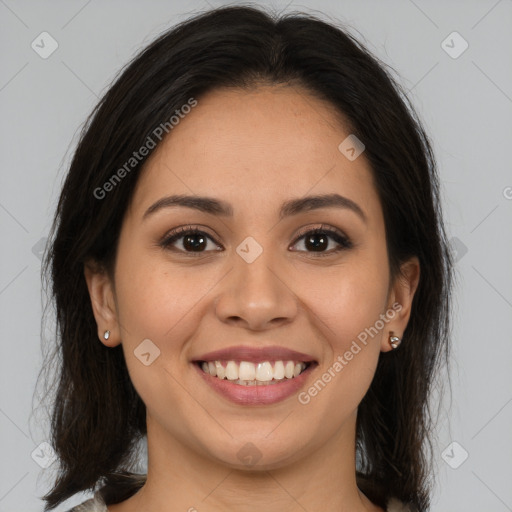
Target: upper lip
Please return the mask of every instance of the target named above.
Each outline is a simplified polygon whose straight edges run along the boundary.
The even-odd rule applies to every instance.
[[[244,346],[235,346],[224,349],[222,349],[206,353],[194,359],[194,361],[210,361],[233,360],[252,362],[272,361],[285,360],[308,362],[314,362],[315,358],[307,354],[292,350],[279,346],[256,347]]]

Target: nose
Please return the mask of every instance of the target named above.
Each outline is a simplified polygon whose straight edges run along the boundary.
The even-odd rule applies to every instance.
[[[250,264],[236,254],[234,261],[234,267],[222,283],[222,287],[216,300],[216,314],[221,321],[257,331],[266,329],[291,322],[295,318],[298,308],[298,302],[283,268],[279,266],[267,255],[269,251],[264,250],[258,258]]]

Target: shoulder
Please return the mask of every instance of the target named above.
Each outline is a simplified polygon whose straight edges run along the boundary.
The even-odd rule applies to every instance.
[[[108,510],[105,503],[101,497],[100,493],[96,491],[94,497],[72,508],[67,512],[108,512]],[[396,499],[392,498],[388,503],[386,512],[414,512],[414,509]]]
[[[97,491],[94,496],[94,497],[76,506],[67,511],[69,512],[108,512],[108,510],[105,503]]]
[[[405,504],[402,502],[394,498],[393,498],[389,500],[387,507],[386,512],[414,512],[417,510],[416,509],[409,505]]]

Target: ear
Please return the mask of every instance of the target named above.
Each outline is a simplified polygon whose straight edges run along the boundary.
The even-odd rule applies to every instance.
[[[418,258],[414,256],[402,264],[400,268],[400,272],[391,286],[389,295],[387,311],[393,311],[395,314],[387,324],[381,343],[381,351],[385,352],[393,350],[389,343],[389,336],[393,333],[392,335],[401,338],[407,326],[410,317],[413,299],[419,283],[420,275],[420,266]]]
[[[98,332],[98,337],[103,344],[109,347],[115,347],[121,343],[116,304],[115,302],[114,287],[111,279],[106,270],[94,262],[90,261],[84,265],[84,273],[87,284],[93,311],[96,320]],[[111,331],[107,341],[103,336],[106,330]]]

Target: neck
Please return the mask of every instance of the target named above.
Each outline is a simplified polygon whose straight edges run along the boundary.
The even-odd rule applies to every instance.
[[[231,467],[202,453],[200,447],[184,445],[164,431],[157,422],[152,421],[148,414],[148,465],[147,482],[140,491],[124,502],[109,507],[109,512],[127,512],[146,510],[157,512],[180,510],[191,512],[218,512],[228,510],[240,512],[258,512],[263,509],[269,512],[303,512],[307,510],[322,510],[328,512],[383,512],[380,508],[373,505],[357,488],[355,476],[355,415],[323,445],[310,447],[308,454],[295,461],[261,469],[257,467],[242,470]]]

